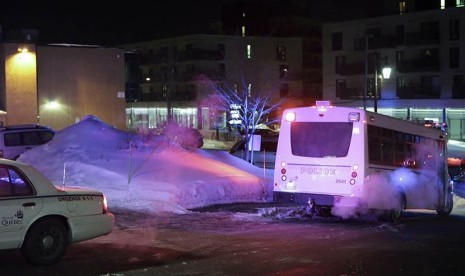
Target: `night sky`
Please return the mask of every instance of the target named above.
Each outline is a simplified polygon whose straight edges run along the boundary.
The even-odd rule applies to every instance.
[[[64,43],[93,44],[107,46],[112,46],[121,44],[194,33],[204,33],[209,23],[220,22],[222,17],[222,3],[252,2],[275,3],[274,12],[286,14],[286,9],[292,6],[295,12],[319,20],[347,20],[351,18],[364,17],[368,15],[380,15],[389,10],[383,3],[390,3],[390,8],[397,12],[398,3],[393,0],[359,0],[355,1],[339,0],[134,0],[130,1],[126,0],[3,0],[0,9],[0,24],[4,33],[21,29],[35,29],[39,31],[39,44],[54,43]]]
[[[17,1],[3,1],[0,10],[0,24],[4,31],[19,29],[37,29],[39,33],[39,43],[74,43],[85,44],[114,45],[182,34],[209,22],[219,21],[221,17],[221,0],[136,0],[130,1],[104,0],[82,1],[54,0],[21,0]]]

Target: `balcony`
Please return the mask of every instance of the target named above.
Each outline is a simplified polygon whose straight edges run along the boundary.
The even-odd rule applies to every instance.
[[[396,44],[397,39],[395,35],[381,35],[383,36],[369,37],[368,40],[368,49],[370,50],[386,48],[395,48],[397,43]],[[354,50],[359,51],[365,50],[366,38],[365,36],[357,38],[354,41]]]
[[[174,102],[187,101],[195,101],[196,99],[196,92],[185,89],[181,90],[174,90],[170,96],[170,101]],[[154,91],[156,92],[145,93],[141,93],[139,100],[140,101],[148,101],[163,102],[167,101],[166,94],[161,91]]]
[[[157,64],[166,63],[168,62],[168,58],[167,54],[163,54],[159,53],[160,54],[141,54],[140,57],[140,64],[142,65]]]
[[[304,72],[303,75],[303,81],[310,83],[321,83],[322,81],[322,75],[321,71],[314,71],[312,72]]]
[[[218,81],[223,80],[225,76],[225,72],[224,71],[214,70],[200,70],[196,71],[182,72],[176,76],[175,80],[183,82],[194,81],[200,76],[202,76],[206,77],[211,80],[215,80]]]
[[[429,45],[434,44],[432,45],[436,45],[440,43],[439,33],[435,33],[433,32],[429,33],[413,32],[409,32],[411,33],[406,33],[405,38],[405,45],[408,46]]]
[[[341,100],[356,99],[362,99],[363,97],[363,92],[361,88],[359,87],[346,87],[346,88],[336,92],[336,96],[340,98]]]
[[[429,86],[431,87],[422,88],[419,86],[413,85],[409,85],[411,86],[403,87],[398,87],[396,91],[397,96],[401,99],[436,99],[440,98],[440,89],[439,87],[435,87]]]
[[[140,55],[140,61],[141,65],[158,64],[165,64],[169,63],[196,60],[209,60],[213,61],[224,60],[224,52],[217,50],[192,50],[190,51],[178,52],[171,54],[173,55],[168,55],[168,53],[151,53],[153,54],[146,53]]]
[[[204,76],[212,80],[220,80],[224,79],[225,75],[225,71],[215,70],[198,70],[194,71],[186,71],[176,72],[171,77],[168,72],[164,72],[158,71],[157,73],[153,73],[149,75],[143,75],[143,83],[150,84],[163,83],[167,83],[171,81],[174,82],[187,82],[194,81],[200,76]]]
[[[178,52],[176,61],[200,60],[210,60],[215,61],[220,60],[224,60],[224,54],[222,51],[216,50],[190,50],[192,51]]]
[[[347,63],[339,68],[341,70],[336,70],[338,71],[337,73],[341,75],[356,75],[365,74],[365,63],[363,62],[355,62],[351,63]]]
[[[426,71],[435,72],[439,72],[440,68],[440,65],[438,57],[437,59],[427,60],[421,59],[417,59],[403,60],[397,64],[397,72],[405,73],[418,72],[428,72]]]

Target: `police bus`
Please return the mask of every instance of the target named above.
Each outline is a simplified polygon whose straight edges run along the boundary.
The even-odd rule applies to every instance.
[[[447,133],[440,129],[367,111],[362,109],[332,106],[326,101],[317,102],[316,106],[286,109],[283,114],[277,148],[274,178],[274,201],[279,202],[289,202],[309,204],[313,211],[321,211],[336,210],[358,214],[366,211],[381,210],[391,216],[393,220],[397,220],[404,209],[427,209],[434,210],[442,216],[450,215],[453,205],[452,185],[447,171]]]

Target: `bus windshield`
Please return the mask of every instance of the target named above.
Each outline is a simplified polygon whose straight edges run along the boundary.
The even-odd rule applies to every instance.
[[[318,158],[331,157],[343,157],[347,156],[351,141],[353,125],[353,122],[293,122],[291,125],[291,150],[293,155],[298,156]]]

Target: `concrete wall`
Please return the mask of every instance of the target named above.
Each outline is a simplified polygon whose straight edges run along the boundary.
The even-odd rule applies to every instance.
[[[3,43],[0,48],[4,66],[1,71],[0,106],[7,114],[0,117],[0,119],[4,125],[25,124],[33,124],[37,123],[37,85],[35,45],[29,44]],[[18,48],[27,48],[28,52],[19,52]]]
[[[40,124],[47,125],[58,130],[77,122],[87,115],[94,115],[106,123],[125,130],[125,100],[124,96],[125,86],[124,63],[124,53],[123,49],[112,48],[48,46],[38,46],[38,79]]]

